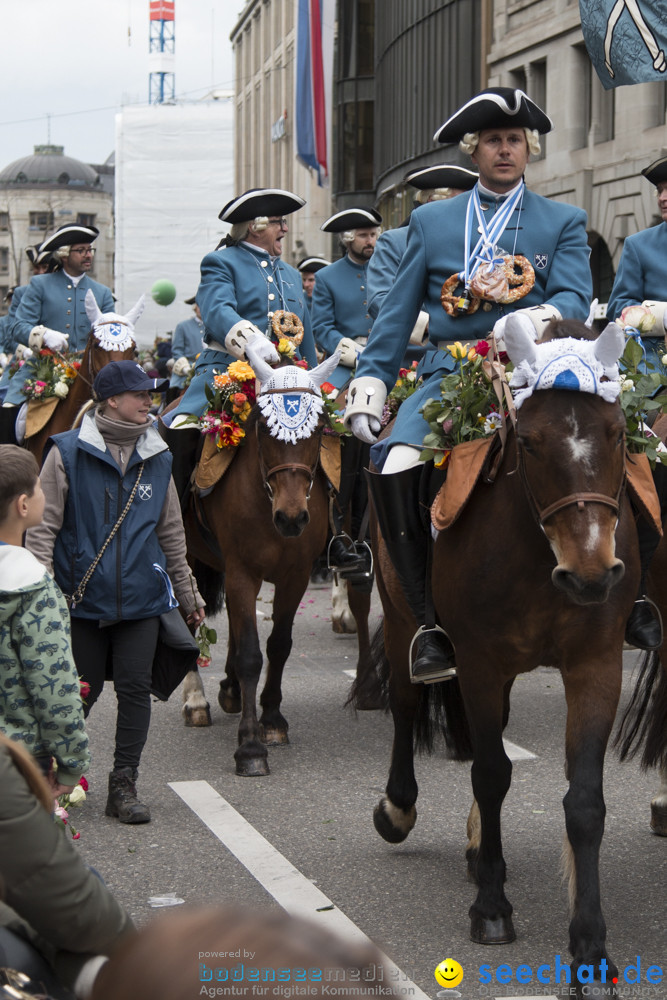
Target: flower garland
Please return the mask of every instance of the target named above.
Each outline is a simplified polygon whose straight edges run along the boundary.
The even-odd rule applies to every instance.
[[[67,398],[71,385],[77,376],[81,365],[80,356],[75,359],[70,356],[66,358],[43,347],[35,357],[30,366],[33,376],[26,380],[21,391],[30,399],[40,400],[55,397],[61,399]]]
[[[456,444],[492,434],[500,425],[505,415],[499,412],[496,393],[484,369],[484,361],[489,351],[488,341],[479,341],[475,346],[468,347],[458,342],[447,346],[447,350],[458,363],[456,369],[444,377],[440,384],[440,398],[428,399],[420,411],[429,425],[429,431],[423,441],[423,450],[420,457],[424,461],[433,460],[436,467],[443,468],[448,464],[451,453]],[[506,366],[509,359],[503,351],[498,359]]]
[[[624,352],[619,363],[621,370],[621,388],[619,400],[626,422],[626,447],[630,453],[645,453],[652,467],[657,463],[667,464],[667,450],[660,440],[648,425],[647,421],[653,422],[656,417],[667,412],[667,376],[655,370],[651,363],[646,360],[644,348],[631,336],[627,341]],[[667,354],[662,359],[662,364],[667,364]],[[640,326],[633,328],[638,332],[642,332]]]
[[[213,370],[213,385],[205,384],[204,388],[207,400],[207,405],[201,416],[191,415],[185,422],[195,423],[203,434],[209,435],[213,438],[218,449],[239,447],[245,436],[244,426],[256,399],[255,374],[252,368],[247,362],[235,361],[228,366],[225,372]]]

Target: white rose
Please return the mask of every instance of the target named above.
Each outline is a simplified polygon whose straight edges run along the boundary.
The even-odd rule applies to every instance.
[[[83,788],[80,784],[75,786],[69,794],[69,805],[77,805],[82,802],[86,800],[86,795]]]
[[[69,391],[69,385],[65,380],[60,380],[55,384],[54,389],[54,393],[58,398],[64,399],[68,395]]]
[[[623,309],[620,318],[621,324],[625,326],[630,326],[636,329],[641,333],[649,333],[653,328],[655,324],[655,317],[649,309],[641,305],[629,306]]]

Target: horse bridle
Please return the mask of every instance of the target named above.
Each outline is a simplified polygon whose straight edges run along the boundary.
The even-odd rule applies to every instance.
[[[525,468],[525,462],[520,438],[516,434],[517,465],[525,491],[534,515],[539,525],[543,530],[546,521],[558,512],[570,506],[576,505],[579,510],[583,512],[586,504],[595,503],[610,507],[615,513],[618,521],[621,499],[627,477],[624,451],[623,468],[619,488],[615,497],[595,492],[580,492],[567,495],[542,508],[538,503],[531,488]]]
[[[273,502],[274,494],[269,480],[274,475],[281,471],[301,472],[307,476],[309,483],[305,500],[309,500],[319,460],[319,446],[317,450],[317,456],[312,466],[294,462],[277,465],[267,469],[262,453],[261,442],[259,436],[259,420],[255,427],[260,469],[262,475],[264,488],[271,502]],[[259,395],[271,394],[300,393],[308,393],[319,396],[318,392],[308,387],[300,387],[295,389],[279,388],[264,390]],[[317,433],[320,440],[323,432],[323,426],[320,426]]]

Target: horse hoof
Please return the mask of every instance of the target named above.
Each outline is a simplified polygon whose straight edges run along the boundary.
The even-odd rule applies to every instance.
[[[332,630],[337,634],[356,634],[357,630],[356,623],[351,614],[345,615],[345,614],[339,617],[332,617]]]
[[[390,843],[399,843],[405,840],[416,823],[417,810],[413,805],[407,813],[392,805],[385,796],[375,808],[373,814],[373,821],[376,830],[384,840]]]
[[[183,710],[184,720],[185,727],[210,727],[212,723],[209,704],[204,707],[192,708],[184,706]]]
[[[473,942],[488,945],[505,944],[513,942],[516,938],[511,916],[504,916],[493,919],[485,918],[476,913],[471,913],[471,924],[470,937]]]
[[[232,694],[228,689],[224,689],[221,687],[218,694],[218,703],[223,712],[227,714],[238,714],[241,710],[241,701],[240,696]]]
[[[237,776],[250,777],[268,776],[270,772],[268,761],[266,757],[254,758],[237,760],[236,765],[236,772]]]
[[[266,746],[284,746],[289,744],[289,740],[288,733],[284,730],[273,727],[264,727],[263,725],[261,738],[263,744]]]
[[[651,829],[656,835],[667,837],[667,807],[655,803],[651,803],[651,820],[650,825]]]

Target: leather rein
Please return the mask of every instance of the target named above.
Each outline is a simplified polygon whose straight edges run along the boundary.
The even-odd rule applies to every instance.
[[[263,486],[271,502],[274,498],[273,488],[270,483],[271,477],[281,471],[289,471],[293,473],[303,473],[309,481],[305,500],[309,500],[319,461],[319,446],[317,450],[317,457],[311,467],[303,463],[291,462],[280,464],[267,469],[262,453],[258,422],[255,427],[260,469],[263,481]],[[302,387],[296,389],[280,388],[264,390],[260,395],[271,394],[281,394],[308,393],[317,396],[321,395],[313,389]],[[321,441],[323,430],[321,425],[318,430],[318,436]]]

